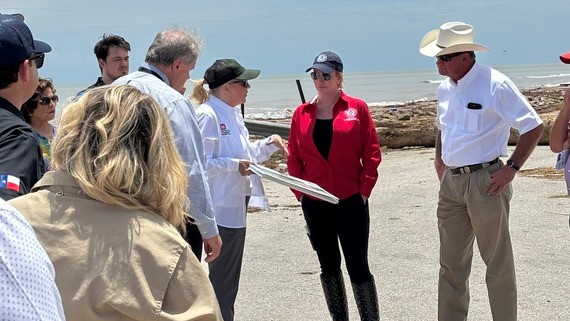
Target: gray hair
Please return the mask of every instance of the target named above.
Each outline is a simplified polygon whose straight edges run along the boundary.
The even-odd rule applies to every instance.
[[[148,63],[157,65],[170,66],[176,59],[180,59],[187,63],[191,63],[197,60],[202,48],[202,39],[194,28],[185,28],[173,27],[161,31],[157,34],[153,42],[148,49],[145,60]]]

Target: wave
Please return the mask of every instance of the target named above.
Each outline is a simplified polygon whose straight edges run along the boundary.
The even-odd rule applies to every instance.
[[[552,74],[552,75],[534,76],[521,76],[516,78],[523,79],[539,79],[554,78],[569,77],[570,75],[570,74]]]
[[[422,83],[437,84],[439,84],[443,82],[444,80],[445,79],[441,79],[439,80],[424,80],[420,82]]]
[[[417,102],[421,102],[430,101],[430,99],[426,97],[423,97],[423,98],[411,100],[401,101],[392,101],[372,102],[368,103],[369,108],[370,107],[391,107],[404,106],[411,103]]]

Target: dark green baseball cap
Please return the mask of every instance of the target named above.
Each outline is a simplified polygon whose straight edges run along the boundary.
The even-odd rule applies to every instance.
[[[216,88],[232,80],[249,80],[257,78],[260,74],[261,71],[256,69],[248,69],[239,64],[235,59],[218,59],[205,71],[204,78],[208,84],[210,89]]]

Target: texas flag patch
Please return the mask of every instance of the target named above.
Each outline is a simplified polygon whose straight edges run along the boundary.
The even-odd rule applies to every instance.
[[[8,189],[13,190],[19,193],[20,191],[20,179],[17,177],[10,175],[4,174],[0,174],[0,188],[4,188]]]

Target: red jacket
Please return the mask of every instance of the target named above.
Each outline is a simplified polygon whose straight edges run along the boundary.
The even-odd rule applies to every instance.
[[[378,177],[377,168],[381,161],[381,153],[378,138],[372,118],[365,102],[359,99],[351,97],[342,92],[333,109],[333,134],[328,161],[323,158],[315,146],[312,136],[316,118],[316,104],[306,103],[299,106],[293,114],[288,144],[289,154],[287,162],[289,174],[317,184],[340,199],[344,199],[356,193],[369,197]],[[303,194],[293,189],[298,200]]]

